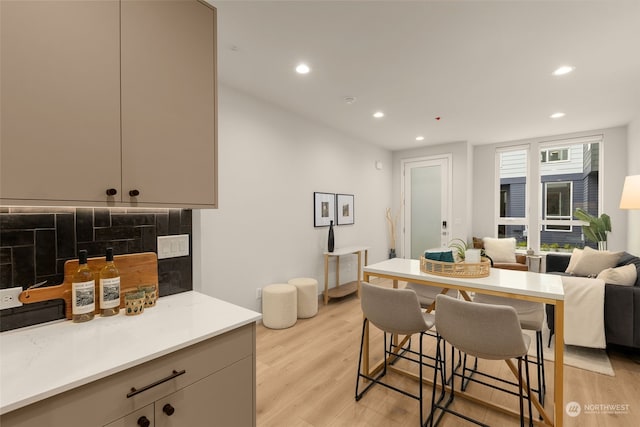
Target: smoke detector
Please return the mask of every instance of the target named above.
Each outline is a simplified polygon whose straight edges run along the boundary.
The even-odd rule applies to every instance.
[[[356,102],[356,98],[352,96],[345,96],[344,99],[345,103],[349,105],[354,104]]]

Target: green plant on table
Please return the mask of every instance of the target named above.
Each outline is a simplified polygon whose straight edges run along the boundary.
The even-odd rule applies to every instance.
[[[469,250],[469,246],[467,242],[461,239],[457,238],[453,239],[449,243],[448,247],[456,250],[456,259],[463,261],[465,258],[465,253],[468,248]]]
[[[550,247],[553,251],[557,251],[559,247],[559,244],[557,243],[553,243],[549,245]]]

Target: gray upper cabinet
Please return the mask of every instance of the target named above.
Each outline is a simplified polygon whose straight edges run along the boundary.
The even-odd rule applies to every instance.
[[[104,201],[106,188],[120,189],[120,63],[119,8],[117,2],[63,2],[1,1],[0,5],[1,81],[0,195],[3,204],[7,198],[28,204],[33,200],[69,202],[82,201]]]
[[[196,0],[146,1],[116,0],[96,2],[2,2],[2,82],[2,139],[0,143],[0,204],[41,205],[45,204],[148,207],[165,206],[204,208],[217,207],[216,13],[214,8]]]

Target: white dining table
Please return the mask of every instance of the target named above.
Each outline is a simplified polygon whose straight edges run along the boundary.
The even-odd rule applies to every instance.
[[[469,292],[480,293],[555,305],[555,323],[556,343],[564,343],[564,292],[560,276],[533,272],[490,268],[490,276],[477,278],[443,276],[424,273],[420,269],[420,260],[394,258],[363,267],[364,281],[369,282],[374,277],[392,280],[394,289],[398,287],[398,281],[404,281],[443,288],[443,293],[450,289],[458,290],[465,299],[470,300]],[[555,345],[554,377],[554,401],[553,416],[549,415],[533,394],[532,401],[542,416],[544,424],[552,426],[562,426],[564,406],[563,401],[563,362],[564,345]],[[372,375],[382,367],[382,362],[371,368],[369,353],[369,333],[368,324],[365,330],[365,345],[363,351],[363,366],[365,373]],[[516,415],[517,413],[487,401],[478,402],[478,398],[472,398],[464,392],[455,391],[456,394],[501,411]]]

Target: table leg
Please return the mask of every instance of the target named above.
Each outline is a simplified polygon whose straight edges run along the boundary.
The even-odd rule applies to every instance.
[[[563,364],[564,342],[564,301],[560,300],[556,302],[555,309],[555,351],[554,374],[554,402],[555,426],[560,427],[563,425],[564,406],[563,391]]]
[[[369,321],[364,326],[364,330],[363,353],[363,371],[366,375],[370,375],[369,354]],[[369,274],[365,272],[364,275],[364,280],[368,282],[369,280]]]
[[[358,261],[357,268],[357,297],[360,298],[361,278],[361,256],[362,252],[358,250],[357,255],[358,258],[357,263]]]
[[[329,259],[329,255],[325,254],[324,276],[324,305],[328,305],[328,275]]]
[[[337,289],[340,285],[339,270],[340,272],[340,256],[336,256],[336,281],[335,286]]]

